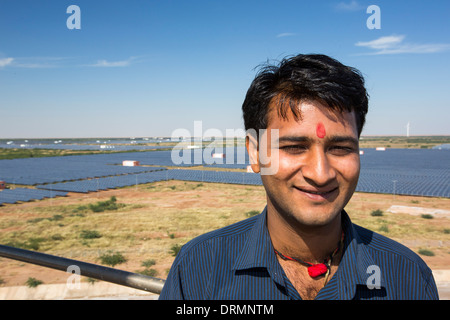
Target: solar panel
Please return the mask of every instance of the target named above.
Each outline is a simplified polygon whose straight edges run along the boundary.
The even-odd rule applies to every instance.
[[[34,189],[22,188],[16,188],[14,189],[5,189],[0,192],[0,204],[9,203],[26,202],[34,200],[40,200],[44,198],[53,198],[59,196],[66,196],[67,194],[66,192],[52,191]]]
[[[59,157],[0,160],[0,179],[10,184],[35,185],[39,189],[61,190],[67,192],[90,192],[162,180],[173,179],[191,181],[250,184],[258,185],[262,182],[259,174],[238,172],[230,172],[206,170],[193,170],[188,167],[198,164],[193,163],[195,153],[184,150],[190,160],[180,165],[183,169],[170,169],[173,165],[171,151],[136,152]],[[356,191],[367,192],[428,196],[450,197],[450,149],[386,149],[386,151],[377,151],[373,149],[364,149],[365,153],[361,157],[361,173]],[[210,168],[245,168],[248,164],[248,157],[244,148],[235,148],[231,154],[229,148],[224,148],[225,158],[214,159],[214,163],[202,163]],[[140,162],[142,166],[134,167],[126,167],[121,165],[123,160],[135,160]],[[163,170],[161,174],[154,170]]]

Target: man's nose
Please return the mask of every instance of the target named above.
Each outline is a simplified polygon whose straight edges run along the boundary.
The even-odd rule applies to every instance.
[[[325,151],[319,147],[310,150],[308,155],[305,160],[305,162],[302,166],[301,172],[305,180],[317,186],[324,186],[326,185],[336,178],[336,172],[334,168],[331,164]]]

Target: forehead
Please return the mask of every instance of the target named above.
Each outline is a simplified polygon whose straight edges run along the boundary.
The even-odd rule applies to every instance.
[[[290,134],[296,132],[304,134],[316,135],[319,130],[323,134],[325,130],[327,135],[334,135],[345,134],[357,137],[357,132],[356,117],[354,112],[340,112],[331,109],[327,106],[318,101],[303,101],[298,104],[297,109],[298,117],[291,111],[290,106],[286,108],[286,112],[283,117],[279,111],[279,107],[274,104],[270,104],[267,121],[267,129],[276,129],[280,130],[280,134],[287,131]]]

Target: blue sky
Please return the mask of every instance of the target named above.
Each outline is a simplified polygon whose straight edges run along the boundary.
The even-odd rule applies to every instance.
[[[418,1],[371,1],[355,0],[332,1],[242,0],[129,1],[0,0],[0,138],[134,137],[170,136],[175,129],[184,128],[193,133],[195,121],[202,121],[203,131],[214,127],[225,134],[225,129],[243,129],[241,103],[259,64],[299,53],[324,53],[358,69],[364,74],[370,96],[370,109],[363,135],[405,135],[408,121],[411,135],[450,135],[450,0]],[[66,22],[72,15],[66,12],[69,5],[78,5],[81,11],[81,29],[68,29]],[[381,29],[368,29],[366,22],[372,15],[366,11],[371,4],[380,7]]]

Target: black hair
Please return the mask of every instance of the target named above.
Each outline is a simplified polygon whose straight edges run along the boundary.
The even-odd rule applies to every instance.
[[[358,135],[360,135],[364,125],[368,107],[368,94],[365,89],[363,76],[357,69],[346,66],[329,56],[318,54],[305,55],[301,54],[296,56],[285,58],[277,65],[268,64],[261,67],[247,92],[245,99],[242,106],[245,130],[253,129],[257,131],[267,128],[267,123],[269,107],[275,97],[278,101],[278,114],[283,118],[287,117],[288,106],[298,120],[301,116],[298,107],[300,101],[319,101],[333,110],[340,112],[355,112]]]

